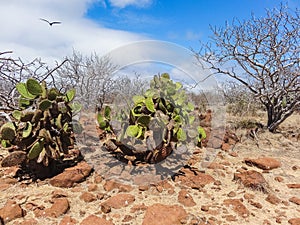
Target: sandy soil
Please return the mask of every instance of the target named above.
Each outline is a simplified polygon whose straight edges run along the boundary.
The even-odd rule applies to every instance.
[[[92,214],[105,219],[117,225],[133,224],[158,224],[154,220],[150,223],[146,217],[147,208],[157,203],[165,205],[178,205],[186,211],[187,217],[174,224],[297,224],[290,219],[295,218],[300,218],[300,205],[289,200],[293,197],[300,198],[300,188],[289,188],[286,184],[300,184],[300,145],[299,134],[300,114],[292,116],[280,126],[280,132],[275,134],[262,130],[257,131],[257,140],[248,136],[249,129],[238,129],[234,131],[241,140],[228,151],[220,151],[214,161],[214,167],[205,169],[204,173],[210,175],[216,180],[200,188],[194,189],[170,178],[166,180],[169,185],[160,184],[134,186],[125,188],[120,185],[111,190],[107,187],[107,180],[102,179],[94,172],[83,182],[77,184],[71,188],[61,188],[50,185],[48,179],[31,183],[14,181],[5,168],[0,168],[1,181],[0,188],[0,209],[4,207],[9,199],[14,200],[27,214],[4,224],[79,224]],[[245,187],[239,182],[233,181],[234,173],[241,169],[246,170],[254,170],[260,172],[267,181],[269,193],[265,193]],[[37,210],[53,206],[53,194],[60,192],[69,201],[69,209],[56,217],[49,216],[45,217],[36,215]],[[248,165],[244,162],[244,158],[257,158],[267,156],[280,161],[281,167],[265,171],[254,166]],[[101,205],[111,198],[124,192],[134,197],[134,201],[117,208],[112,207],[110,212],[101,209]],[[245,207],[249,211],[249,215],[239,215],[238,210],[224,204],[225,199],[238,199]],[[196,204],[192,206],[188,206],[180,201],[178,196],[181,190],[186,190]],[[228,126],[232,128],[238,119],[248,119],[262,120],[266,118],[242,118],[228,117]],[[84,201],[82,195],[85,191],[96,197],[90,201]],[[204,148],[192,157],[201,161],[205,153]],[[270,195],[275,195],[279,200],[272,203],[266,199]],[[144,205],[140,210],[134,211],[133,207]],[[70,218],[77,222],[72,223]],[[166,210],[165,215],[169,216]]]

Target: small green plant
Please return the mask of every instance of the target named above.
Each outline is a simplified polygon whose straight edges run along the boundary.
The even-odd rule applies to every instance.
[[[169,74],[165,73],[161,75],[155,75],[150,84],[150,88],[142,95],[137,95],[132,98],[133,104],[129,111],[129,115],[124,116],[123,110],[117,117],[121,119],[121,129],[116,139],[117,143],[124,143],[125,146],[146,146],[145,152],[138,149],[131,148],[131,155],[141,154],[137,157],[131,157],[131,158],[153,163],[160,161],[169,155],[177,146],[191,141],[200,146],[201,140],[207,137],[202,127],[195,125],[194,105],[188,101],[188,97],[185,90],[180,82],[173,82],[170,78]],[[104,112],[98,114],[98,121],[100,129],[110,132],[113,132],[110,124],[111,108],[105,108]],[[155,159],[156,155],[164,152],[168,152],[159,160]],[[169,149],[168,151],[164,150]]]
[[[19,100],[19,110],[12,111],[13,122],[8,122],[1,127],[0,132],[1,145],[5,148],[14,147],[20,151],[24,151],[27,157],[25,163],[33,160],[46,166],[48,166],[50,161],[55,160],[62,160],[68,154],[68,150],[73,147],[74,143],[72,124],[72,112],[81,110],[77,104],[71,104],[75,96],[75,90],[71,89],[64,94],[60,93],[57,89],[53,88],[48,89],[45,82],[40,82],[30,77],[25,83],[17,83],[16,88],[20,95]]]
[[[103,110],[97,114],[97,121],[100,129],[101,129],[107,132],[112,132],[112,128],[110,124],[111,116],[111,108],[109,106],[105,106]]]

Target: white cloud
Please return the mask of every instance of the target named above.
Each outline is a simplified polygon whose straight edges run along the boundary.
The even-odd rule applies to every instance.
[[[152,4],[152,0],[109,0],[110,4],[115,7],[120,8],[124,8],[128,6],[135,6],[141,8],[147,7],[151,5]]]
[[[14,57],[20,57],[29,60],[36,58],[41,58],[47,62],[54,62],[54,60],[60,60],[67,55],[71,53],[74,49],[84,54],[89,54],[92,52],[96,52],[101,55],[107,52],[111,49],[133,41],[144,39],[142,35],[119,30],[108,29],[85,18],[84,16],[89,6],[99,1],[95,0],[42,0],[24,0],[22,1],[14,0],[0,2],[0,24],[1,28],[0,45],[0,52],[11,50],[14,52]],[[50,26],[45,22],[38,18],[44,18],[50,20],[61,21],[62,24]]]
[[[200,40],[202,36],[202,34],[200,33],[195,32],[190,30],[186,31],[186,39],[189,40]]]
[[[127,71],[131,70],[136,71],[147,76],[153,71],[152,75],[158,72],[166,72],[170,71],[172,79],[178,80],[191,85],[199,84],[202,90],[210,90],[217,87],[217,83],[213,76],[208,76],[212,73],[210,71],[201,67],[191,51],[179,45],[169,42],[149,40],[150,41],[140,41],[131,43],[115,49],[109,52],[108,56],[109,56],[113,64],[119,65],[121,69],[125,67]],[[157,65],[153,68],[151,68],[155,64]]]

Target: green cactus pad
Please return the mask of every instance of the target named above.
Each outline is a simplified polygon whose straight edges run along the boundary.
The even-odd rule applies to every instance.
[[[146,89],[145,95],[144,93],[145,97],[149,98],[153,98],[154,99],[158,98],[159,94],[157,90],[153,89],[148,89],[147,91]]]
[[[175,88],[176,90],[180,90],[183,86],[180,82],[176,82],[175,84]]]
[[[22,114],[22,112],[18,110],[14,110],[12,113],[12,115],[16,120],[20,121]]]
[[[165,79],[170,80],[170,75],[168,73],[164,73],[160,75],[162,76],[161,77]]]
[[[32,103],[31,101],[23,97],[22,97],[20,98],[19,99],[19,105],[21,109],[25,109],[29,107]]]
[[[55,123],[57,127],[57,128],[62,129],[62,114],[60,113],[57,118],[56,117]]]
[[[61,95],[60,94],[58,90],[54,88],[51,88],[48,93],[48,99],[51,101],[56,100],[57,97]]]
[[[22,135],[23,138],[25,138],[29,137],[32,131],[32,125],[29,121],[28,123],[27,121],[26,126],[23,130]]]
[[[106,125],[106,120],[104,116],[100,114],[98,114],[97,117],[97,121],[101,129],[104,129]]]
[[[155,112],[155,110],[154,103],[152,98],[146,98],[145,100],[145,104],[147,108],[150,112]]]
[[[35,99],[36,97],[37,96],[30,93],[29,92],[25,83],[18,83],[17,85],[16,83],[16,87],[17,91],[21,94],[20,95],[27,99]]]
[[[30,78],[29,78],[26,83],[27,91],[31,94],[37,96],[41,95],[43,90],[42,91],[42,86],[40,84],[36,79]]]
[[[111,108],[109,106],[105,106],[104,111],[104,115],[107,120],[110,120],[111,114]]]
[[[10,141],[10,142],[13,141],[16,135],[16,133],[14,125],[12,122],[8,122],[3,125],[2,126],[0,130],[1,136],[2,139]]]
[[[149,125],[151,118],[151,117],[147,115],[142,115],[144,116],[140,116],[137,120],[137,124],[139,124],[145,127],[147,127]]]
[[[144,96],[136,95],[132,97],[132,99],[135,105],[137,105],[141,103],[144,103],[145,99],[145,97]]]
[[[187,138],[186,132],[181,128],[179,128],[176,135],[177,135],[177,139],[180,141],[185,141]]]
[[[195,116],[188,116],[188,120],[190,126],[191,125],[193,124],[195,120]]]
[[[52,102],[47,99],[43,100],[39,103],[39,109],[43,111],[47,110],[48,109],[52,106]]]
[[[45,81],[42,81],[41,85],[42,89],[41,97],[44,99],[47,98],[47,86]]]
[[[65,95],[65,100],[66,102],[70,102],[74,99],[76,92],[76,90],[75,89],[71,89],[67,91]]]
[[[126,134],[130,137],[137,137],[139,135],[140,131],[141,128],[137,125],[130,125],[126,130]]]
[[[131,110],[131,112],[134,117],[138,117],[142,115],[141,114],[142,106],[139,105],[135,107]]]
[[[194,105],[192,103],[188,102],[186,106],[183,108],[187,111],[190,112],[194,110]]]
[[[44,147],[44,138],[42,138],[36,142],[31,148],[28,154],[27,155],[28,158],[31,159],[37,158],[43,149]]]
[[[65,124],[64,122],[63,129],[66,133],[69,127],[69,124],[66,122]]]
[[[198,125],[197,130],[199,134],[199,139],[198,140],[199,142],[207,137],[206,134],[205,130],[203,129],[205,128],[203,128],[199,126]]]
[[[100,113],[98,113],[97,117],[97,121],[99,125],[99,128],[106,131],[111,132],[112,130],[110,124],[109,125],[110,118],[106,118],[105,116]]]
[[[4,148],[10,147],[11,145],[9,140],[6,140],[2,139],[1,142],[1,146]]]

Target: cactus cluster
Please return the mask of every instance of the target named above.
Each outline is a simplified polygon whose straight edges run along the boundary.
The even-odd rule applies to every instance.
[[[79,108],[74,107],[75,105],[71,103],[75,96],[75,90],[71,89],[64,94],[60,93],[56,88],[47,88],[46,82],[40,82],[30,77],[25,83],[17,83],[16,88],[20,95],[19,100],[19,110],[12,111],[13,122],[9,122],[3,125],[0,130],[1,145],[5,148],[13,147],[19,151],[25,152],[27,161],[33,160],[46,166],[48,166],[50,161],[63,159],[66,154],[68,154],[68,150],[74,146],[74,140],[72,126],[72,114],[74,110]]]
[[[121,128],[113,145],[120,148],[112,147],[111,143],[107,145],[108,150],[112,152],[118,152],[118,158],[120,158],[120,153],[134,164],[138,161],[143,161],[149,163],[157,163],[165,158],[180,145],[189,142],[193,142],[198,146],[206,136],[204,129],[195,125],[194,105],[189,101],[185,90],[180,82],[173,82],[170,78],[169,74],[165,73],[161,75],[155,75],[150,84],[150,88],[142,95],[137,95],[132,98],[133,104],[128,115],[124,117],[124,112],[121,112],[122,115],[118,115],[118,118],[121,118]],[[113,131],[109,123],[111,110],[106,108],[106,116],[103,116],[103,113],[98,115],[99,127],[109,132]],[[135,147],[138,146],[139,150]]]

